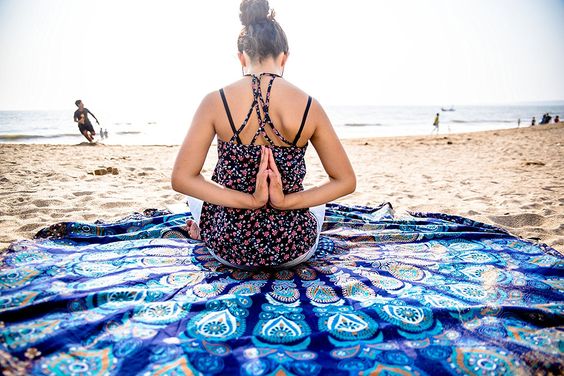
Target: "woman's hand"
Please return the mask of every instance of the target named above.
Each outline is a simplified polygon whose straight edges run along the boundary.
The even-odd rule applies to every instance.
[[[284,210],[285,206],[285,195],[283,191],[281,176],[274,159],[273,154],[271,149],[267,149],[268,157],[268,169],[267,169],[269,180],[268,191],[269,195],[269,199],[271,206],[277,209]]]
[[[268,202],[269,196],[269,187],[267,179],[269,177],[268,162],[269,164],[268,154],[269,150],[265,147],[261,145],[261,154],[259,166],[259,169],[256,176],[256,181],[255,192],[251,195],[252,199],[252,208],[260,208],[264,206]]]

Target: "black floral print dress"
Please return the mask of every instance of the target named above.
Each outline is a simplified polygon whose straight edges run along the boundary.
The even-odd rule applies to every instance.
[[[204,202],[200,219],[201,236],[206,245],[215,255],[231,264],[245,268],[274,267],[291,261],[308,252],[315,243],[317,235],[317,221],[309,209],[279,210],[268,205],[258,209],[242,209],[225,207]],[[259,76],[252,75],[252,84],[254,100],[250,110],[240,128],[236,130],[222,89],[220,92],[231,127],[234,133],[229,143],[218,138],[218,161],[212,176],[213,181],[226,187],[251,194],[254,193],[260,158],[260,145],[253,144],[260,133],[268,142],[281,175],[284,194],[288,194],[303,190],[302,183],[306,173],[306,167],[304,157],[308,143],[303,147],[296,147],[312,101],[309,97],[300,128],[293,142],[284,138],[273,125],[268,114],[270,92],[274,79],[279,76],[268,73],[264,73]],[[242,144],[239,135],[251,116],[253,110],[256,110],[259,126],[250,144]],[[290,146],[278,146],[274,144],[265,131],[266,124],[285,143]],[[264,101],[260,89],[260,77],[266,74],[271,76],[266,94]],[[259,105],[263,108],[264,119],[259,110]]]

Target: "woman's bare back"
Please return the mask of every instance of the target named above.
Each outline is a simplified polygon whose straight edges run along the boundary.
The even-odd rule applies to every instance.
[[[269,101],[269,115],[274,126],[285,139],[293,140],[299,131],[307,106],[309,96],[299,88],[280,77],[276,77],[273,81]],[[252,76],[246,76],[241,79],[227,86],[223,90],[234,125],[237,130],[241,127],[253,103]],[[214,120],[214,126],[218,137],[222,140],[227,141],[231,139],[233,135],[227,113],[219,111]],[[255,111],[253,111],[246,125],[238,136],[243,144],[250,144],[253,137],[260,125]],[[314,126],[308,126],[307,117],[304,126],[297,143],[297,147],[303,147],[311,137],[314,130]],[[278,146],[288,146],[275,133],[269,126],[265,126],[265,131],[270,139]],[[261,92],[265,101],[268,84],[271,76],[263,75],[260,81]],[[269,145],[268,141],[259,134],[254,144]],[[261,107],[260,112],[264,118],[264,112]]]

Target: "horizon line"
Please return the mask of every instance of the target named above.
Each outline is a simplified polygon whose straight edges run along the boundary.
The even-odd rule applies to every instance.
[[[367,106],[380,107],[441,107],[448,108],[452,107],[481,106],[489,106],[534,105],[564,105],[564,99],[555,99],[551,100],[516,101],[512,102],[493,102],[457,103],[451,103],[447,105],[443,104],[417,104],[409,103],[399,104],[401,103],[393,104],[376,104],[372,103],[350,104],[337,104],[333,103],[329,104],[323,104],[324,107],[338,106],[345,107],[363,107]],[[0,112],[9,112],[16,111],[20,112],[29,111],[68,111],[70,108],[41,108],[29,109],[13,108],[11,109],[0,109]]]

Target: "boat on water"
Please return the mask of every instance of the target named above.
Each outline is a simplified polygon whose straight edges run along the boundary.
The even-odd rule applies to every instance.
[[[453,109],[455,108],[451,106],[450,108],[441,107],[441,111],[446,112],[453,112],[457,110]]]

